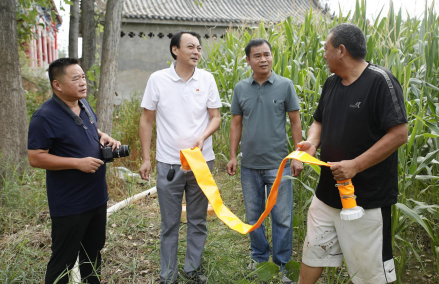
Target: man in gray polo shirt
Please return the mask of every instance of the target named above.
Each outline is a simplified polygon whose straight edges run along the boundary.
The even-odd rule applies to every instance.
[[[237,154],[238,146],[242,136],[241,150],[242,154],[241,165],[241,181],[246,211],[247,221],[251,224],[256,223],[265,208],[265,196],[269,194],[280,164],[284,157],[288,155],[288,144],[286,132],[286,113],[290,119],[294,149],[298,148],[296,144],[302,140],[302,132],[299,111],[300,107],[292,80],[276,75],[271,69],[272,63],[271,45],[264,39],[254,39],[249,42],[245,48],[246,60],[253,72],[250,77],[239,82],[235,87],[231,110],[232,116],[230,139],[230,161],[227,166],[228,175],[235,175],[237,167]],[[272,260],[283,270],[285,264],[291,260],[292,250],[293,193],[291,180],[285,178],[280,185],[276,204],[272,210]],[[269,261],[270,247],[265,234],[265,228],[262,224],[258,229],[250,233],[251,245],[252,252],[251,257],[254,262],[249,265],[251,269],[255,263]],[[289,175],[298,176],[304,167],[301,162],[293,161],[291,165],[287,164],[282,175]],[[283,281],[289,284],[289,280],[284,276]]]

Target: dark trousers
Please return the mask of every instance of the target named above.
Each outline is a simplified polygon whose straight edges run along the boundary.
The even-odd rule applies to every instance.
[[[73,267],[79,255],[79,265],[82,281],[84,283],[100,283],[101,257],[101,250],[105,244],[106,222],[106,203],[105,205],[87,212],[75,215],[59,217],[52,217],[52,248],[52,254],[46,270],[45,284],[62,283],[68,283],[70,271]]]

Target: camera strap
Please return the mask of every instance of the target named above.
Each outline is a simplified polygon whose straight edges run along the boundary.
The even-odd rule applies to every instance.
[[[76,125],[81,126],[82,126],[85,131],[88,131],[88,127],[84,124],[83,120],[71,110],[69,106],[57,96],[54,93],[52,98],[57,104],[61,106],[66,113],[73,119]],[[84,100],[86,99],[82,99],[78,101],[78,102],[81,108],[83,108],[87,115],[91,123],[91,124],[95,126],[96,133],[99,135],[97,129],[97,127],[90,109],[88,107],[88,103]],[[103,147],[103,146],[97,138],[92,134],[93,138]]]

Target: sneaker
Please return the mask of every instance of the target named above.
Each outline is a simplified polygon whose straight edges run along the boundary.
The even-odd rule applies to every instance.
[[[201,284],[207,283],[207,277],[203,274],[201,272],[194,270],[196,271],[193,271],[186,273],[186,275],[190,282],[188,283]]]
[[[284,274],[283,275],[281,279],[282,283],[287,284],[292,284],[295,283]]]
[[[248,264],[247,268],[250,270],[255,271],[257,268],[257,266],[259,263],[253,260],[250,260],[252,261]]]

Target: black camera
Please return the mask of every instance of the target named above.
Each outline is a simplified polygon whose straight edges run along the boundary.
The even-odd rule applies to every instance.
[[[104,162],[113,162],[115,157],[116,158],[126,157],[130,155],[129,148],[129,146],[127,145],[121,145],[118,150],[117,147],[113,152],[112,147],[106,146],[104,146],[101,150]]]

